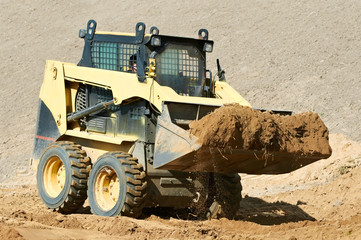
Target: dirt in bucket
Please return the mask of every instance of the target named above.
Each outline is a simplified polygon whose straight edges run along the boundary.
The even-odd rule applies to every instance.
[[[278,151],[291,153],[301,155],[330,155],[332,150],[329,144],[329,131],[317,113],[307,112],[290,116],[282,116],[278,114],[273,114],[269,112],[262,112],[258,110],[236,104],[229,104],[221,107],[197,121],[190,122],[190,132],[199,138],[199,141],[205,146],[221,148],[246,149],[253,150],[264,150],[268,152]]]

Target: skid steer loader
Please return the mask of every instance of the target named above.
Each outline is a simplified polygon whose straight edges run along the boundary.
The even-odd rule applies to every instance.
[[[222,214],[230,218],[237,212],[241,198],[241,185],[238,173],[271,173],[275,174],[289,172],[326,156],[296,156],[284,153],[273,153],[274,166],[266,166],[262,159],[256,164],[248,160],[256,158],[254,151],[236,149],[221,153],[216,150],[202,146],[194,135],[188,132],[190,122],[199,119],[225,104],[236,103],[246,106],[251,105],[225,82],[224,72],[218,64],[218,82],[206,67],[206,54],[213,51],[213,41],[208,39],[208,31],[204,29],[199,30],[198,38],[189,38],[161,35],[157,27],[152,27],[149,34],[145,33],[145,24],[137,23],[134,34],[114,33],[96,31],[97,22],[90,20],[85,30],[80,30],[79,35],[85,42],[82,58],[78,64],[73,64],[47,60],[45,68],[44,80],[41,88],[36,132],[31,164],[37,171],[37,184],[40,197],[47,207],[66,213],[74,212],[81,208],[87,198],[92,212],[97,215],[108,216],[121,215],[135,217],[139,217],[144,207],[167,207],[203,209],[209,218]],[[296,161],[283,161],[283,159],[297,159]],[[280,114],[292,114],[289,112],[276,112]]]

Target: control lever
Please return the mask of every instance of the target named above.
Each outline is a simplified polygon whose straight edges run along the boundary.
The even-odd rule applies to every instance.
[[[215,60],[217,61],[217,75],[219,79],[219,81],[226,81],[225,75],[225,71],[221,69],[219,61],[219,59]]]

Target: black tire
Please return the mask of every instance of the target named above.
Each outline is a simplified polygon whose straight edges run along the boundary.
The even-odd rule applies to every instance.
[[[85,151],[81,149],[81,146],[72,142],[64,141],[60,141],[51,144],[44,150],[39,162],[37,173],[37,186],[39,194],[42,200],[48,208],[55,209],[62,213],[72,213],[81,207],[82,207],[87,197],[87,180],[91,167],[90,160],[86,155]]]
[[[242,198],[241,194],[242,190],[241,180],[239,174],[213,174],[214,180],[215,199],[221,206],[221,217],[225,217],[231,219],[235,217],[240,207],[240,202]]]
[[[140,216],[145,203],[147,183],[145,179],[146,175],[141,164],[139,164],[137,159],[126,153],[120,152],[109,152],[99,157],[93,167],[89,177],[88,188],[89,203],[92,213],[103,216],[115,216],[119,215],[133,217],[135,218]]]

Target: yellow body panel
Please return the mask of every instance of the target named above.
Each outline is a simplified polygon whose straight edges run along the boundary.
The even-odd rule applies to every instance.
[[[147,78],[144,84],[138,81],[136,74],[91,68],[75,66],[71,64],[63,63],[64,67],[64,74],[66,78],[84,83],[103,87],[107,89],[111,89],[113,93],[113,97],[116,98],[116,105],[120,104],[125,100],[136,97],[142,98],[152,103],[160,112],[162,109],[162,102],[167,101],[183,103],[187,103],[213,105],[223,105],[229,103],[238,103],[247,106],[251,105],[229,85],[225,82],[216,82],[216,92],[217,98],[194,97],[178,95],[174,90],[169,87],[159,85],[153,78]]]
[[[133,37],[137,35],[135,33],[131,33],[115,32],[100,31],[96,31],[95,34],[98,35],[108,35],[123,36],[133,36]],[[144,37],[148,37],[152,35],[150,34],[145,34]]]
[[[57,123],[60,134],[64,134],[67,128],[66,111],[66,97],[64,76],[63,63],[54,61],[47,60],[45,68],[44,79],[40,92],[40,98],[47,106],[50,109],[53,116]]]
[[[215,86],[216,97],[219,98],[223,99],[225,101],[233,103],[237,103],[243,106],[251,107],[251,104],[245,99],[233,88],[227,83],[218,81],[215,85],[216,87]]]

